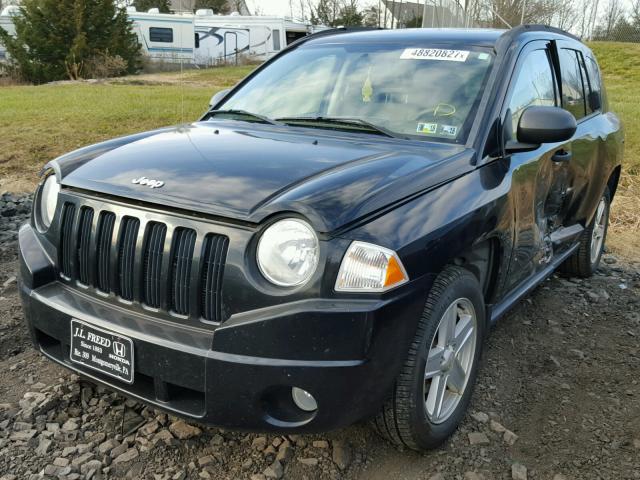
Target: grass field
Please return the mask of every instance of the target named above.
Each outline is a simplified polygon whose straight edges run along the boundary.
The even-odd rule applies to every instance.
[[[254,66],[239,66],[185,72],[182,78],[176,73],[145,75],[99,83],[67,83],[39,86],[20,86],[0,87],[0,190],[30,190],[36,182],[36,173],[46,161],[72,149],[112,137],[196,119],[205,109],[212,94],[234,84],[252,70]],[[612,217],[612,230],[615,234],[614,246],[631,246],[640,252],[640,150],[640,44],[596,42],[591,45],[601,64],[612,110],[618,113],[624,122],[626,134],[624,174]]]

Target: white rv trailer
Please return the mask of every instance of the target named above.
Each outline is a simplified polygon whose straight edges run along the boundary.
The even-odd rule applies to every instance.
[[[172,62],[184,61],[198,65],[210,65],[229,62],[235,62],[242,56],[265,60],[271,57],[291,42],[323,28],[313,26],[307,23],[282,17],[227,15],[214,15],[212,10],[205,9],[199,10],[194,14],[162,14],[153,9],[148,12],[138,12],[130,6],[127,13],[134,24],[134,29],[145,53],[153,60]]]
[[[216,15],[210,10],[197,10],[195,17],[195,27],[196,39],[195,62],[201,65],[206,65],[237,60],[239,55],[247,56],[261,60],[265,60],[276,54],[287,45],[300,38],[314,32],[313,27],[307,23],[283,17],[267,16]]]
[[[0,28],[4,29],[8,33],[13,36],[15,35],[15,28],[13,22],[12,17],[19,13],[19,7],[11,5],[4,8],[0,13]],[[6,48],[0,42],[0,62],[6,60],[7,56]]]
[[[126,10],[133,23],[133,29],[137,36],[143,50],[152,60],[174,63],[185,62],[194,64],[196,43],[194,15],[178,15],[158,13],[157,9],[152,9],[148,12],[137,12],[132,6]]]

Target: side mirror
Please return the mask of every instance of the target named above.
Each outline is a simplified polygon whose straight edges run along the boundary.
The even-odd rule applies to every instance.
[[[539,145],[545,143],[552,143],[566,141],[571,139],[577,128],[576,118],[567,111],[558,107],[544,106],[530,106],[524,110],[520,118],[517,131],[517,141],[522,144]]]
[[[212,107],[220,102],[230,91],[230,89],[224,89],[214,94],[211,98],[209,103],[209,107]]]

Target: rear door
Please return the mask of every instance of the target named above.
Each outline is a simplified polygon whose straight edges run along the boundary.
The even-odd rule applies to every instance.
[[[603,182],[597,180],[606,175],[604,170],[605,164],[602,157],[607,134],[610,129],[608,122],[602,117],[602,103],[599,72],[597,66],[588,52],[578,42],[558,41],[555,46],[555,67],[560,80],[561,107],[575,115],[578,127],[571,143],[571,157],[561,164],[562,175],[566,177],[566,187],[559,219],[565,227],[577,224],[585,225],[590,219],[592,211],[598,203],[603,187]]]

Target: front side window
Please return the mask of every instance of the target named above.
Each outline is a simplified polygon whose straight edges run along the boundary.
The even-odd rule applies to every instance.
[[[169,43],[173,43],[173,28],[169,28],[149,27],[149,35],[150,41],[154,42]]]
[[[562,81],[562,107],[574,115],[577,121],[585,116],[585,102],[581,68],[578,60],[577,51],[569,49],[560,49],[559,53],[560,65],[560,73]]]
[[[403,136],[439,141],[464,143],[493,60],[490,51],[474,47],[456,50],[426,46],[420,48],[386,44],[376,45],[352,44],[348,45],[306,45],[294,50],[263,69],[219,108],[245,110],[275,119],[297,117],[358,119]]]
[[[553,75],[547,52],[545,49],[531,51],[526,57],[517,78],[511,97],[509,104],[512,120],[512,132],[516,134],[519,121],[522,114],[525,109],[530,106],[556,106],[556,98]]]

